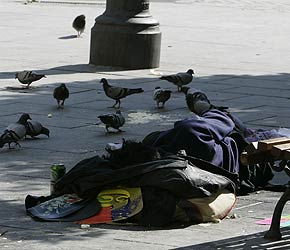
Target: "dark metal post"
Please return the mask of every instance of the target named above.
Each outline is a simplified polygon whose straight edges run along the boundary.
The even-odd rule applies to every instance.
[[[149,0],[107,0],[106,5],[106,11],[95,19],[95,24],[91,31],[90,59],[90,63],[99,66],[104,66],[115,67],[125,69],[137,69],[154,68],[159,67],[160,54],[161,34],[158,21],[152,18],[149,12]]]

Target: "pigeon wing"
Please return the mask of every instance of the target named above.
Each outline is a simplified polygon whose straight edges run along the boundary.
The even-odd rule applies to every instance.
[[[153,100],[158,101],[160,100],[161,92],[162,94],[162,89],[156,89],[153,94]]]
[[[67,88],[66,87],[62,87],[60,86],[55,88],[53,93],[53,97],[58,100],[64,100],[68,98],[69,96],[69,92]]]
[[[125,89],[121,87],[112,87],[112,86],[108,88],[105,92],[107,96],[113,99],[118,100],[126,96],[125,93]]]
[[[113,117],[111,127],[116,128],[114,129],[118,129],[124,125],[125,121],[125,119],[122,114],[113,114]]]
[[[18,140],[24,138],[24,137],[26,134],[26,127],[23,125],[16,123],[12,123],[14,124],[10,124],[5,130],[4,133],[10,133],[14,136],[12,137]]]
[[[40,134],[42,130],[43,126],[39,122],[31,120],[31,121],[26,122],[28,123],[28,124],[26,128],[27,130],[27,135],[29,135],[33,137],[34,136],[36,136]]]
[[[160,102],[164,102],[168,101],[171,95],[171,91],[169,90],[163,90],[161,93],[159,98]]]
[[[24,84],[32,83],[30,81],[30,76],[32,73],[32,71],[21,71],[23,72],[19,72],[17,75],[17,77],[19,81],[20,82]]]
[[[178,80],[177,83],[183,85],[185,85],[191,82],[193,78],[192,74],[188,73],[178,73],[176,76]]]
[[[101,123],[102,121],[105,125],[109,125],[111,127],[112,122],[114,118],[113,114],[108,114],[104,115],[101,115],[97,117],[101,120]]]

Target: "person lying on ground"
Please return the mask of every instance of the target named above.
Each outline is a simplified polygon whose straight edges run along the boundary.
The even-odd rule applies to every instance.
[[[252,166],[242,166],[240,162],[240,155],[248,143],[247,136],[253,135],[254,131],[246,127],[244,123],[237,117],[229,112],[227,108],[220,108],[212,105],[206,95],[199,91],[197,91],[192,94],[186,96],[187,107],[192,111],[191,117],[175,122],[172,128],[168,130],[152,132],[143,139],[143,143],[171,153],[176,154],[183,149],[187,155],[207,161],[214,165],[222,168],[230,172],[239,174],[241,181],[249,187],[249,191],[253,191],[258,186],[264,186],[272,179],[273,174],[269,164],[265,164]]]

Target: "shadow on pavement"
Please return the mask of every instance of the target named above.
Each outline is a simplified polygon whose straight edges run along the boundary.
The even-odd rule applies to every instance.
[[[66,36],[58,37],[58,39],[64,40],[73,39],[79,37],[76,35],[70,35]]]
[[[32,69],[22,69],[25,70],[29,70],[34,71],[39,74],[45,74],[46,76],[51,75],[61,75],[79,73],[89,73],[110,72],[122,72],[125,70],[120,68],[115,68],[103,66],[97,66],[89,64],[75,64],[73,65],[67,65],[59,66],[47,69],[38,70]],[[0,79],[15,79],[15,74],[21,70],[17,71],[3,72],[0,72]],[[76,36],[72,35],[68,36],[59,38],[60,39],[72,39]]]

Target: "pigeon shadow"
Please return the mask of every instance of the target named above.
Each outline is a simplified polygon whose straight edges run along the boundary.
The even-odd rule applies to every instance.
[[[11,87],[9,86],[5,88],[8,90],[13,91],[26,90],[29,88],[25,87]]]
[[[51,75],[63,75],[67,74],[86,73],[111,72],[122,71],[124,71],[124,69],[120,68],[101,66],[97,66],[90,64],[76,64],[72,65],[66,65],[54,67],[52,68],[39,70],[27,69],[25,70],[30,70],[34,71],[39,74],[45,74],[46,76]],[[0,72],[0,79],[15,79],[15,74],[20,71],[12,71],[8,72]]]
[[[24,93],[31,93],[37,91],[38,91],[38,90],[40,87],[31,86],[28,88],[24,86],[22,87],[14,87],[8,86],[4,88],[5,90],[13,92]]]
[[[78,37],[79,36],[75,35],[70,35],[66,36],[59,37],[57,38],[63,40],[74,39]]]

